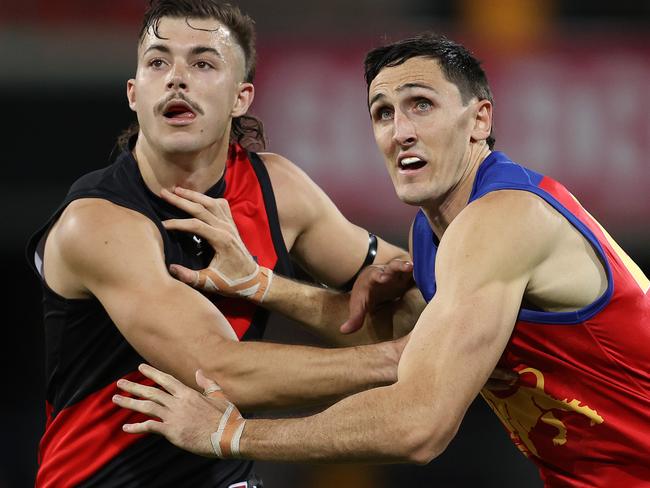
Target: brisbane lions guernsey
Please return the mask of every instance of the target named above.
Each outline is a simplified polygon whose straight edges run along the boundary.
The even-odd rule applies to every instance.
[[[197,456],[176,448],[159,435],[128,435],[122,431],[121,424],[142,421],[144,416],[112,404],[111,397],[117,393],[116,381],[121,378],[152,384],[137,371],[138,364],[144,361],[123,337],[97,299],[67,299],[57,294],[42,279],[46,349],[46,429],[39,446],[39,468],[36,481],[37,487],[88,486],[145,486],[240,487],[251,475],[251,462],[235,460],[221,461]],[[78,198],[100,198],[141,213],[155,223],[162,237],[166,264],[178,263],[195,270],[206,267],[214,255],[212,248],[197,237],[178,232],[168,232],[161,223],[168,219],[189,218],[187,214],[159,198],[147,188],[130,151],[121,153],[111,166],[84,176],[73,185],[61,206],[48,222],[28,243],[28,260],[41,277],[44,244],[48,231],[66,206]],[[290,263],[281,232],[273,193],[266,167],[257,155],[234,144],[230,148],[224,177],[205,194],[227,199],[242,239],[259,264],[284,275],[290,275]],[[225,316],[240,339],[261,338],[268,313],[245,300],[208,296]]]
[[[536,463],[546,487],[650,487],[650,310],[649,281],[638,267],[562,184],[510,161],[504,153],[492,152],[478,168],[469,203],[497,190],[519,190],[533,193],[547,202],[582,234],[601,259],[607,275],[608,288],[595,302],[578,311],[555,313],[521,308],[511,337],[498,365],[519,372],[519,383],[509,391],[500,392],[483,389],[482,395],[503,423],[517,447]],[[414,280],[428,302],[436,294],[435,261],[438,242],[422,211],[416,215],[413,231]]]

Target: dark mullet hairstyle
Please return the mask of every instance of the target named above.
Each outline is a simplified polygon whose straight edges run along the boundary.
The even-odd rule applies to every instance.
[[[245,58],[245,82],[253,83],[256,67],[256,50],[255,46],[256,38],[254,21],[237,7],[226,3],[222,3],[215,0],[150,0],[148,8],[144,15],[142,26],[139,35],[139,42],[142,42],[150,28],[155,36],[163,40],[158,31],[159,23],[163,17],[191,19],[214,19],[230,30],[238,44],[243,50]],[[248,150],[259,151],[266,149],[266,139],[262,121],[251,115],[245,114],[232,120],[230,139]],[[134,123],[120,135],[117,142],[120,149],[125,150],[130,150],[130,143],[139,131],[138,122]]]
[[[400,65],[413,57],[422,57],[436,59],[447,79],[458,87],[464,104],[467,104],[474,96],[480,100],[488,100],[494,105],[492,93],[485,73],[479,60],[474,57],[465,47],[441,35],[433,33],[426,33],[380,47],[374,49],[367,54],[364,64],[367,89],[382,69]],[[495,141],[492,131],[486,141],[490,149],[494,149]]]

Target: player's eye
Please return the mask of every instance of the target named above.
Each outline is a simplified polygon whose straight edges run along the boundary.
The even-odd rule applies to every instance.
[[[417,110],[422,111],[427,111],[431,109],[432,105],[430,101],[423,99],[424,100],[419,100],[416,104],[416,106]]]
[[[382,121],[391,120],[393,115],[393,110],[387,107],[381,107],[375,111],[375,115],[374,116],[375,120]]]
[[[213,66],[209,63],[204,61],[200,61],[196,63],[195,62],[195,66],[200,69],[203,70],[211,69]]]
[[[164,60],[158,58],[154,58],[156,59],[152,59],[149,63],[149,67],[150,66],[154,68],[160,68],[165,64]]]

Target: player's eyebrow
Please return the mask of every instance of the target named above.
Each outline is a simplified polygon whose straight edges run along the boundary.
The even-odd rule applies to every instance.
[[[421,88],[429,90],[437,93],[437,91],[431,86],[427,84],[423,83],[413,82],[409,82],[411,83],[405,83],[397,87],[395,91],[400,92],[407,89],[414,88]]]
[[[385,96],[383,93],[379,93],[375,95],[369,100],[368,106],[369,108],[376,102],[381,99],[385,98]]]
[[[410,83],[405,83],[397,87],[395,90],[398,93],[407,89],[416,88],[421,88],[438,93],[433,87],[427,84],[415,82],[408,82]],[[382,93],[378,93],[369,100],[368,107],[371,107],[374,103],[386,96]]]
[[[194,55],[198,55],[206,53],[210,53],[223,60],[223,56],[217,49],[207,46],[196,46],[190,49],[190,54]],[[153,44],[147,48],[143,54],[144,55],[153,50],[168,54],[172,53],[171,52],[170,48],[163,44]]]
[[[156,50],[165,53],[171,53],[171,51],[167,46],[160,44],[154,44],[150,46],[144,51],[143,56],[147,54],[150,51]]]
[[[223,57],[221,53],[216,49],[211,47],[205,46],[196,46],[191,49],[190,53],[193,55],[198,55],[206,53],[212,54],[219,58],[219,59],[223,60]]]

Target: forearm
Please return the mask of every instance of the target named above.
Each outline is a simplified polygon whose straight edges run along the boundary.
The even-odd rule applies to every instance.
[[[263,302],[263,306],[268,309],[281,314],[301,324],[308,330],[324,340],[329,344],[340,346],[349,346],[373,343],[393,339],[392,322],[392,315],[389,310],[382,311],[372,316],[373,327],[364,327],[359,331],[352,334],[342,334],[339,330],[340,325],[349,317],[349,294],[335,291],[291,280],[279,275],[274,275],[270,288]]]
[[[408,395],[402,395],[394,385],[389,387],[378,388],[349,397],[316,415],[298,419],[269,420],[255,419],[247,420],[240,443],[241,456],[245,458],[270,461],[313,462],[371,462],[375,463],[426,462],[431,458],[431,447],[435,440],[424,434],[431,431],[430,427],[421,425],[426,415],[420,417],[417,402],[409,401]]]
[[[401,348],[397,343],[391,342],[351,348],[331,349],[252,342],[244,343],[225,341],[206,363],[201,365],[207,376],[216,380],[230,399],[243,410],[255,410],[327,403],[362,390],[396,382],[398,364]]]

